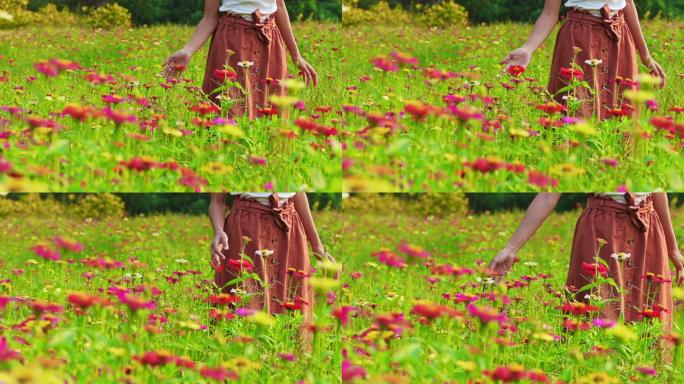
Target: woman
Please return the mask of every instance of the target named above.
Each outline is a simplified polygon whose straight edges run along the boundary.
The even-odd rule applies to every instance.
[[[564,99],[569,93],[561,91],[575,77],[585,80],[591,85],[591,91],[584,88],[578,89],[575,95],[582,101],[579,115],[584,118],[589,118],[594,114],[600,120],[614,114],[629,110],[630,104],[622,99],[622,91],[631,87],[638,74],[637,51],[642,62],[653,75],[661,78],[661,86],[665,86],[666,76],[664,70],[652,57],[642,32],[636,7],[633,0],[567,0],[565,6],[569,9],[566,20],[559,32],[556,42],[548,90],[562,106],[567,104]],[[527,42],[521,47],[511,52],[501,63],[510,66],[528,67],[533,54],[547,38],[559,19],[561,0],[546,0],[544,8]],[[581,71],[573,71],[573,62],[582,67]],[[598,92],[596,103],[593,94]]]
[[[291,57],[307,84],[317,85],[318,79],[316,71],[300,54],[292,29],[284,0],[205,0],[204,15],[189,42],[180,50],[171,55],[165,63],[167,77],[177,77],[187,66],[193,54],[200,49],[207,39],[212,36],[202,88],[212,101],[220,104],[221,99],[230,98],[232,116],[246,115],[251,119],[270,113],[272,109],[268,103],[268,96],[273,95],[284,95],[285,90],[278,82],[287,78],[287,63],[285,46],[289,52]],[[228,80],[238,80],[245,91],[243,92],[232,86],[226,97],[215,91]]]
[[[670,217],[667,193],[641,194],[605,193],[591,195],[586,208],[578,220],[575,231],[566,286],[579,302],[587,302],[586,296],[589,292],[580,290],[592,282],[594,274],[598,272],[612,278],[620,288],[624,290],[624,296],[614,287],[604,284],[599,291],[591,290],[606,304],[601,312],[603,317],[617,321],[623,314],[625,321],[639,321],[647,317],[659,317],[667,329],[671,329],[672,319],[671,274],[667,260],[672,261],[676,268],[675,280],[679,285],[684,278],[682,260]],[[516,254],[526,243],[554,209],[561,195],[556,193],[543,193],[538,195],[530,205],[522,222],[505,247],[490,263],[489,268],[502,277],[508,272],[516,259]],[[608,271],[601,271],[595,259],[596,255],[609,264]]]
[[[305,322],[312,322],[313,293],[308,282],[311,270],[307,246],[308,239],[316,258],[334,263],[334,258],[326,252],[320,241],[310,210],[306,193],[233,193],[234,199],[229,215],[225,218],[225,193],[213,193],[211,197],[209,213],[214,232],[214,239],[211,245],[211,264],[215,271],[215,284],[227,294],[236,286],[227,284],[232,280],[241,276],[242,272],[251,270],[259,276],[261,282],[251,279],[245,282],[244,288],[250,298],[245,307],[254,310],[263,310],[272,314],[282,313],[286,310],[302,310]],[[244,255],[251,259],[252,267],[247,263],[240,265],[240,261],[245,259]]]

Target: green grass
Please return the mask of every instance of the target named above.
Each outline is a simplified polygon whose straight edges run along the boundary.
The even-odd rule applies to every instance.
[[[0,161],[12,169],[0,171],[0,190],[21,191],[127,191],[264,190],[269,182],[275,190],[341,190],[340,146],[336,136],[326,137],[301,130],[292,123],[297,118],[320,114],[319,124],[340,129],[337,113],[340,99],[336,91],[343,86],[337,75],[340,69],[341,24],[305,22],[293,25],[301,51],[320,73],[321,81],[318,87],[305,89],[297,95],[306,105],[306,111],[294,111],[288,119],[266,118],[253,121],[238,118],[238,126],[245,136],[237,137],[216,127],[202,128],[192,123],[198,115],[188,109],[204,99],[194,88],[202,85],[208,43],[194,56],[182,82],[171,89],[160,87],[165,79],[160,76],[161,64],[187,41],[192,32],[191,27],[170,25],[111,31],[97,31],[72,27],[34,27],[0,32],[0,106],[16,106],[25,112],[19,117],[0,111],[0,131],[3,135]],[[136,116],[140,122],[161,114],[155,131],[141,129],[138,123],[125,123],[118,129],[113,122],[100,118],[82,122],[60,115],[66,105],[104,107],[103,96],[111,93],[126,97],[129,93],[147,99],[151,105],[146,107],[127,102],[111,107]],[[198,177],[181,184],[181,170],[154,168],[140,173],[119,165],[136,157],[145,157],[156,163],[173,161]],[[84,69],[64,72],[57,77],[47,78],[34,69],[35,63],[54,58],[76,61]],[[94,85],[85,79],[86,68],[93,69],[96,73],[114,76],[114,85]],[[31,117],[50,119],[61,128],[54,130],[34,129],[26,121]],[[264,158],[267,165],[258,165],[250,161],[251,157]],[[330,113],[315,112],[316,107],[333,107]],[[296,132],[297,138],[285,138],[283,131]]]
[[[652,54],[664,67],[669,77],[668,87],[655,92],[655,98],[660,105],[660,112],[643,111],[640,119],[633,121],[627,118],[588,124],[596,131],[589,135],[569,125],[545,129],[538,120],[545,115],[535,107],[549,100],[542,90],[548,81],[555,33],[535,56],[524,77],[531,78],[508,92],[501,84],[511,80],[498,63],[511,50],[521,45],[531,30],[531,25],[515,24],[486,25],[440,31],[414,26],[361,25],[344,27],[346,77],[349,87],[345,99],[345,105],[361,108],[364,114],[346,113],[347,129],[344,178],[346,191],[529,191],[551,189],[563,191],[615,190],[624,185],[630,190],[681,189],[684,184],[681,175],[684,170],[681,137],[653,127],[649,120],[655,116],[673,116],[680,126],[684,121],[681,115],[668,110],[682,104],[681,94],[684,90],[684,54],[680,46],[684,33],[681,20],[671,21],[646,21],[643,26]],[[495,102],[486,109],[480,100],[462,103],[483,112],[486,119],[500,124],[502,128],[486,130],[479,121],[460,122],[451,114],[437,116],[431,112],[424,121],[417,121],[404,109],[407,104],[418,102],[445,109],[444,96],[450,94],[466,96],[473,94],[490,97]],[[387,55],[393,51],[403,52],[420,61],[417,69],[406,66],[397,72],[385,72],[374,69],[371,59]],[[490,173],[475,172],[464,163],[486,158],[500,165],[521,164],[526,169],[519,173],[500,169]],[[461,77],[427,84],[422,69],[433,67],[443,71],[458,73]],[[376,127],[365,117],[368,113],[397,117],[390,129]],[[528,182],[531,170],[548,178],[548,187]],[[650,137],[637,140],[631,148],[624,136],[636,132]],[[465,81],[478,82],[475,86],[465,85]],[[359,80],[370,75],[370,81]]]
[[[209,315],[210,305],[205,301],[211,292],[212,271],[209,265],[209,249],[211,230],[206,217],[171,214],[96,221],[63,215],[53,215],[48,208],[44,216],[18,215],[2,218],[3,243],[0,264],[0,296],[18,298],[5,309],[0,311],[0,332],[9,342],[10,348],[23,354],[24,362],[0,361],[0,381],[6,378],[2,372],[17,372],[24,365],[36,382],[47,383],[60,378],[69,382],[118,382],[129,379],[137,383],[154,383],[212,382],[199,374],[203,366],[217,367],[222,365],[240,374],[239,383],[292,383],[302,380],[309,383],[338,383],[340,374],[339,335],[324,294],[317,295],[314,322],[322,329],[317,336],[313,353],[298,352],[298,328],[302,322],[301,314],[278,315],[273,326],[262,326],[241,318],[213,323]],[[83,315],[77,315],[67,301],[67,295],[77,290],[117,300],[105,292],[115,284],[127,287],[144,286],[143,296],[149,301],[152,286],[163,292],[156,299],[156,310],[130,314],[121,303],[104,308],[92,307]],[[79,254],[63,252],[63,262],[47,261],[35,255],[29,248],[40,242],[51,243],[55,236],[69,237],[82,243],[86,248]],[[133,356],[164,349],[173,355],[188,357],[197,363],[197,369],[181,369],[172,364],[159,367],[142,366]],[[43,299],[62,306],[63,312],[57,314],[53,327],[44,322],[30,322],[20,326],[32,313],[28,305],[34,299]],[[337,213],[332,211],[314,213],[322,239],[331,252],[337,254]],[[88,257],[110,258],[124,263],[124,269],[102,270],[84,266],[79,260]],[[161,325],[159,334],[143,329],[150,314],[166,316],[167,322]],[[296,361],[292,362],[279,358],[279,353],[295,353]],[[209,326],[204,330],[194,330],[186,326],[190,323]],[[89,281],[81,275],[85,272],[93,272],[97,275]],[[176,276],[180,280],[174,283],[168,278]],[[183,273],[197,270],[197,275]],[[20,275],[13,272],[19,269],[24,270]]]
[[[635,340],[623,342],[618,338],[609,336],[607,330],[594,327],[587,331],[563,332],[562,325],[561,300],[553,295],[564,286],[569,262],[574,226],[580,211],[553,214],[519,254],[520,261],[507,278],[507,282],[522,281],[521,276],[551,275],[546,279],[535,278],[527,287],[506,289],[502,286],[488,286],[477,281],[486,277],[482,270],[504,245],[522,218],[523,211],[464,216],[426,217],[399,211],[387,212],[375,205],[364,212],[343,212],[342,238],[339,247],[344,251],[347,288],[340,295],[340,305],[356,307],[342,331],[343,344],[351,364],[366,369],[366,379],[355,382],[440,383],[492,382],[483,373],[501,366],[521,365],[527,370],[542,370],[554,383],[558,378],[568,383],[609,382],[629,382],[634,375],[637,382],[681,382],[682,365],[681,354],[673,366],[662,360],[655,345],[659,332],[657,324],[638,323],[627,327],[639,337]],[[464,293],[482,295],[488,292],[497,292],[497,299],[492,302],[483,298],[475,303],[479,306],[492,305],[498,312],[503,309],[517,330],[498,335],[496,323],[480,327],[477,319],[467,314],[464,304],[446,300],[442,295]],[[419,301],[446,306],[466,314],[453,318],[442,316],[429,323],[422,323],[412,310]],[[372,330],[372,325],[381,314],[403,314],[406,324],[400,325],[400,337]],[[371,254],[386,247],[407,260],[408,266],[402,269],[386,266]],[[445,264],[473,269],[473,274],[456,277],[431,273],[429,267]],[[412,260],[396,249],[403,240],[430,252],[429,258]],[[674,224],[679,240],[684,234],[684,210],[677,208],[672,211]],[[659,375],[650,379],[636,371],[641,367],[654,367]],[[681,334],[684,319],[677,305],[674,332]],[[587,381],[587,375],[604,371],[610,376],[604,381]],[[609,348],[608,353],[591,356],[592,349],[599,346]],[[501,305],[501,294],[509,295],[512,304]],[[360,272],[362,277],[352,278],[351,272]],[[440,280],[432,284],[427,280],[436,277]],[[536,262],[537,266],[526,266],[525,262]],[[555,335],[563,339],[544,340]]]

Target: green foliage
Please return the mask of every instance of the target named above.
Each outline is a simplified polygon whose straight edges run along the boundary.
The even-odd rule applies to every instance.
[[[67,7],[74,11],[80,10],[82,6],[93,7],[98,7],[102,5],[115,2],[131,11],[134,25],[169,23],[192,24],[198,23],[203,13],[204,0],[79,0],[30,0],[29,9],[36,11],[47,4],[52,3],[60,7]],[[341,9],[340,0],[298,0],[296,1],[287,1],[286,4],[291,18],[295,20],[341,20]]]
[[[470,21],[474,23],[487,23],[505,21],[513,21],[530,22],[535,20],[540,14],[544,4],[544,0],[521,1],[513,0],[457,0],[457,3],[465,7],[470,17]],[[675,0],[671,1],[661,0],[647,0],[636,3],[641,15],[647,18],[661,17],[670,18],[679,18],[684,17],[684,0]],[[446,2],[439,0],[358,0],[360,8],[368,9],[381,1],[387,1],[390,6],[400,6],[408,10],[419,11],[421,6],[423,7]]]
[[[409,212],[412,214],[423,216],[429,216],[444,217],[452,215],[459,216],[465,215],[468,211],[468,199],[465,194],[459,193],[427,193],[405,194],[390,194],[362,193],[360,194],[353,194],[348,198],[344,200],[342,205],[344,212],[348,215],[363,212],[372,212],[378,214],[392,215],[402,212]]]
[[[130,12],[125,8],[115,3],[111,3],[95,9],[91,12],[88,18],[88,24],[96,28],[111,29],[118,27],[132,27],[132,17]]]
[[[461,5],[450,0],[448,1],[443,1],[428,7],[422,12],[420,12],[420,20],[426,25],[431,27],[448,28],[456,26],[466,26],[469,20],[468,11]]]

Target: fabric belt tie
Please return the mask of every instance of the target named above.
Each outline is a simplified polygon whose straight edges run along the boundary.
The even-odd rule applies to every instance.
[[[290,225],[288,221],[285,217],[286,214],[292,214],[295,210],[293,198],[281,205],[279,203],[279,197],[273,193],[269,198],[270,207],[255,200],[239,196],[234,199],[232,210],[244,210],[272,216],[277,227],[284,232],[290,232]]]
[[[619,42],[621,37],[621,27],[625,25],[624,13],[621,10],[611,17],[611,12],[609,6],[607,4],[600,10],[602,17],[595,16],[585,11],[577,10],[571,10],[568,14],[566,20],[589,24],[602,26],[609,37],[614,41]]]
[[[229,17],[231,18],[230,22],[245,28],[253,29],[256,33],[260,41],[267,45],[270,45],[272,38],[272,31],[276,26],[275,15],[272,15],[263,21],[261,11],[257,10],[252,13],[252,21],[248,20],[236,14],[224,11],[219,13],[221,17]]]
[[[635,195],[632,193],[625,193],[625,200],[628,204],[622,204],[609,198],[595,196],[589,199],[588,208],[592,208],[607,211],[622,213],[627,213],[631,222],[639,231],[644,232],[648,231],[648,225],[644,219],[643,214],[653,211],[653,206],[652,199],[649,195],[641,204],[637,205]]]

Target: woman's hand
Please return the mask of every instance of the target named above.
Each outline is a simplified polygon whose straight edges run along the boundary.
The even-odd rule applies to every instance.
[[[228,242],[228,237],[226,233],[222,231],[215,233],[214,239],[211,245],[211,264],[214,269],[219,269],[217,268],[225,263],[225,257],[222,251],[226,251],[229,249]]]
[[[520,66],[524,68],[527,68],[531,60],[532,52],[525,48],[518,48],[507,55],[505,59],[500,62],[501,65],[507,65],[507,69],[512,66]]]
[[[666,84],[666,74],[664,70],[661,65],[650,56],[642,57],[642,61],[645,66],[650,70],[651,75],[658,77],[661,80],[660,87],[664,88]]]
[[[332,255],[321,248],[322,249],[314,249],[313,252],[315,257],[320,261],[326,261],[332,265],[336,267],[337,267],[337,263],[333,256]],[[337,269],[336,268],[334,278],[336,279],[340,279],[341,271]]]
[[[307,85],[312,85],[317,86],[318,82],[318,77],[317,73],[314,69],[303,57],[300,56],[294,59],[295,64],[300,71],[301,74],[304,78],[304,80]]]
[[[164,67],[163,72],[164,77],[168,79],[173,78],[177,78],[187,67],[192,56],[192,53],[185,50],[186,49],[182,49],[169,56],[169,57],[162,66]]]
[[[495,272],[499,277],[505,276],[510,270],[517,258],[515,251],[508,247],[505,247],[489,264],[488,268]]]
[[[679,286],[684,282],[684,265],[683,263],[684,259],[678,249],[671,252],[669,256],[671,260],[675,266],[675,278],[674,282]]]

